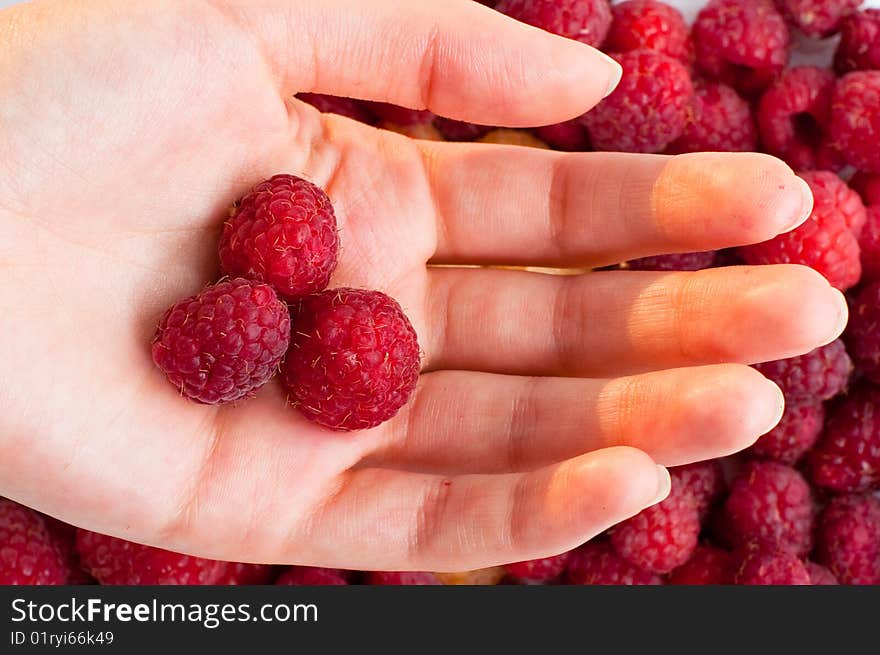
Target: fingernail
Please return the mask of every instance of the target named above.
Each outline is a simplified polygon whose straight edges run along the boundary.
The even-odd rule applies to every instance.
[[[656,496],[651,505],[657,504],[665,499],[669,494],[671,490],[671,478],[668,469],[662,465],[657,465],[658,485],[658,491]]]
[[[839,305],[838,312],[838,318],[834,330],[830,336],[828,342],[834,341],[836,339],[842,334],[848,323],[849,313],[849,308],[845,297],[842,292],[836,289],[833,289]]]
[[[785,399],[781,388],[774,382],[765,378],[766,383],[773,388],[773,391],[777,398],[774,407],[774,412],[766,426],[757,436],[762,436],[768,433],[776,427],[781,420],[785,410]]]
[[[801,211],[796,218],[787,228],[789,230],[795,229],[802,224],[808,219],[812,212],[814,204],[814,200],[812,192],[807,182],[800,177],[796,177],[801,193]]]
[[[616,89],[622,78],[623,70],[620,64],[611,57],[602,52],[597,50],[597,54],[606,61],[610,70],[609,85],[603,97],[604,98],[611,94]]]

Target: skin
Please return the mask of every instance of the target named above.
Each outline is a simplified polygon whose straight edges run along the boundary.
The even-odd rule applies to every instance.
[[[554,554],[573,547],[667,495],[668,467],[739,451],[776,424],[783,410],[781,391],[746,364],[804,353],[839,336],[846,319],[844,299],[817,274],[800,266],[733,267],[693,273],[601,272],[562,277],[520,271],[435,265],[490,263],[595,267],[651,254],[733,246],[768,239],[803,222],[813,201],[783,162],[758,154],[696,154],[673,157],[599,153],[567,154],[497,145],[420,142],[319,112],[291,97],[306,90],[392,102],[465,120],[514,127],[560,122],[582,113],[599,101],[621,71],[587,46],[523,26],[469,0],[432,3],[383,0],[143,1],[40,1],[0,12],[0,354],[0,493],[79,526],[158,546],[223,559],[366,569],[462,570]],[[423,374],[415,396],[395,419],[369,432],[336,435],[309,424],[290,408],[277,381],[235,407],[205,407],[183,400],[150,360],[149,342],[163,309],[219,277],[216,244],[227,207],[257,181],[281,171],[301,174],[327,189],[337,209],[343,248],[333,285],[378,288],[398,299],[412,320],[424,351]]]

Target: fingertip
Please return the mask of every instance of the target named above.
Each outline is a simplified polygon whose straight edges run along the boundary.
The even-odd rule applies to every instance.
[[[811,267],[797,264],[765,265],[757,269],[763,274],[773,276],[773,281],[767,288],[767,292],[762,301],[768,312],[775,314],[773,323],[776,327],[778,337],[785,338],[778,345],[787,344],[786,352],[781,352],[774,358],[779,359],[801,355],[832,342],[840,336],[847,325],[849,308],[844,294],[830,285],[826,278]]]
[[[683,214],[692,221],[700,220],[705,223],[704,234],[694,233],[695,247],[706,249],[706,237],[711,234],[716,247],[740,246],[769,240],[802,224],[812,213],[813,199],[808,187],[782,160],[762,153],[691,153],[671,157],[661,175],[656,190],[655,206],[666,215]]]
[[[616,522],[633,515],[658,501],[658,497],[668,494],[666,477],[669,477],[645,451],[629,446],[615,446],[600,450],[578,458],[580,476],[590,482],[592,487],[599,486],[604,493],[600,504],[609,514],[617,516]],[[594,496],[585,500],[591,509],[595,507],[598,499]]]
[[[622,78],[623,70],[620,64],[608,55],[586,44],[545,31],[499,14],[500,18],[516,25],[520,31],[517,39],[507,39],[511,51],[498,53],[499,60],[504,63],[505,73],[498,81],[508,88],[489,89],[494,106],[504,115],[495,119],[495,123],[510,127],[528,127],[564,122],[584,114],[613,92]]]

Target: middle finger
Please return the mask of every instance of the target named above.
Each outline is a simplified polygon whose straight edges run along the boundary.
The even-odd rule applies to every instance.
[[[848,314],[844,297],[811,268],[787,266],[729,267],[686,273],[619,271],[598,272],[577,276],[556,276],[508,270],[431,268],[425,345],[427,370],[462,369],[522,375],[613,376],[676,367],[732,362],[748,364],[799,355],[835,339],[842,330]]]

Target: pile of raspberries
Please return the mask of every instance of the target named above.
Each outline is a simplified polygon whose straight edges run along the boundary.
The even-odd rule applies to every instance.
[[[670,497],[572,551],[543,559],[460,573],[350,571],[223,562],[182,555],[78,529],[0,498],[0,584],[265,584],[294,585],[555,584],[880,584],[880,95],[880,9],[859,9],[862,0],[709,0],[689,29],[679,11],[657,0],[500,0],[481,3],[529,24],[603,49],[624,67],[620,86],[591,112],[565,123],[521,131],[471,124],[392,105],[311,94],[298,96],[316,108],[421,139],[485,142],[578,151],[604,150],[674,154],[699,151],[763,151],[782,158],[807,181],[816,199],[812,215],[800,228],[767,242],[727,251],[663,255],[619,264],[621,269],[683,271],[735,264],[798,263],[813,267],[850,297],[851,317],[843,338],[800,357],[756,365],[785,393],[787,407],[781,423],[740,456],[673,467]],[[351,289],[324,290],[334,269],[339,246],[335,215],[326,193],[304,180],[284,174],[262,183],[236,204],[224,228],[218,255],[227,278],[167,310],[153,343],[153,359],[185,397],[207,404],[239,401],[251,395],[279,369],[291,401],[305,417],[333,430],[358,430],[389,420],[406,402],[418,378],[419,352],[415,332],[397,303],[380,292]],[[794,36],[801,39],[838,39],[832,67],[788,66]]]

